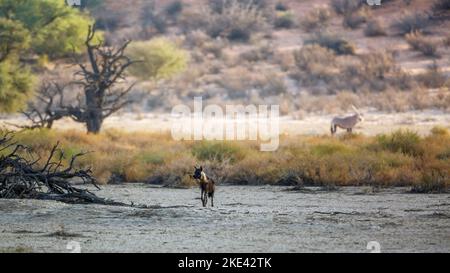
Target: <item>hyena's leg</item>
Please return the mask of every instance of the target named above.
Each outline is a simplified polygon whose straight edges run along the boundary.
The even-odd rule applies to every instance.
[[[352,128],[348,128],[347,131],[348,133],[352,133]]]
[[[201,196],[202,206],[204,203],[204,191],[202,187],[201,192]]]
[[[214,207],[214,191],[211,195],[211,206]]]
[[[203,207],[206,207],[207,206],[208,198],[207,192],[205,190],[204,199]]]
[[[337,126],[334,124],[332,124],[331,127],[331,134],[334,135],[335,134],[337,130]]]

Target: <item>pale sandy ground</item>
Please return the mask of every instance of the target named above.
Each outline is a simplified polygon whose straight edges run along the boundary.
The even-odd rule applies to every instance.
[[[406,188],[385,189],[374,193],[368,187],[351,187],[329,192],[310,187],[303,192],[286,191],[287,187],[218,186],[216,194],[215,207],[202,208],[198,189],[174,189],[155,187],[141,184],[107,185],[97,195],[127,202],[142,203],[152,206],[148,209],[91,205],[70,205],[52,201],[22,200],[0,200],[0,252],[26,251],[31,252],[70,252],[66,245],[72,241],[79,242],[82,252],[358,252],[368,253],[367,244],[371,241],[379,242],[382,252],[450,252],[450,194],[408,194]]]
[[[424,135],[428,134],[431,128],[435,126],[442,126],[450,128],[450,113],[432,110],[425,111],[414,111],[399,113],[364,112],[365,121],[357,126],[355,132],[361,133],[365,135],[375,135],[383,133],[388,133],[398,129],[409,129]],[[163,133],[170,132],[173,124],[179,120],[172,118],[171,114],[135,114],[130,113],[111,117],[105,121],[103,129],[117,129],[129,132],[143,131],[144,132]],[[292,135],[318,135],[330,133],[330,122],[334,115],[314,115],[306,115],[301,119],[295,119],[289,116],[280,117],[280,133]],[[67,130],[71,129],[80,130],[85,130],[83,124],[78,124],[68,119],[56,123],[54,127],[56,129]],[[0,118],[0,126],[12,127],[7,125],[10,123],[19,124],[25,124],[26,120],[19,116],[12,116]]]

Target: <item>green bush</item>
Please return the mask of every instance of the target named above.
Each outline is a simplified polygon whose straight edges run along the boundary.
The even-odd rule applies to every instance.
[[[399,130],[388,135],[381,135],[377,137],[377,142],[383,149],[388,150],[395,153],[400,152],[407,155],[414,156],[418,156],[422,155],[424,151],[423,151],[421,145],[420,147],[421,140],[420,136],[415,132],[407,130]]]
[[[131,59],[139,61],[132,65],[129,70],[132,75],[141,79],[154,79],[167,78],[182,71],[186,68],[188,60],[188,52],[178,48],[175,44],[164,38],[158,38],[148,41],[131,43],[126,53]]]
[[[329,143],[325,144],[319,144],[312,147],[312,154],[320,156],[327,156],[338,153],[345,153],[350,151],[349,148],[344,145],[340,143]]]
[[[27,100],[32,96],[33,90],[33,83],[35,79],[27,68],[22,68],[17,64],[13,62],[9,61],[0,62],[0,112],[11,112],[19,110],[25,106]]]
[[[208,161],[206,160],[222,162],[228,160],[233,163],[242,159],[245,156],[239,146],[230,143],[222,142],[208,142],[204,141],[196,144],[192,147],[192,153],[198,160],[203,161]]]

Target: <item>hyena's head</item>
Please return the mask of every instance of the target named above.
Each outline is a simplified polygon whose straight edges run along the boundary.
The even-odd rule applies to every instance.
[[[196,166],[194,166],[195,170],[193,176],[194,179],[201,179],[201,176],[203,171],[203,167],[201,165],[198,169]]]

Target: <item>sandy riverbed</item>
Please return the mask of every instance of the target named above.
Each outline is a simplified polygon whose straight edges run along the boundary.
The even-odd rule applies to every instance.
[[[326,192],[313,189],[307,192],[289,192],[286,187],[273,187],[225,186],[219,187],[216,196],[216,207],[201,208],[198,189],[176,189],[162,188],[139,184],[126,185],[111,185],[103,187],[98,195],[122,201],[148,204],[153,208],[145,209],[91,205],[71,205],[50,201],[22,200],[0,200],[0,251],[69,252],[66,245],[71,241],[79,241],[82,252],[368,252],[366,246],[369,241],[378,241],[383,252],[450,252],[450,194],[407,194],[405,189],[389,189],[374,193],[366,188],[343,188],[337,191]]]

